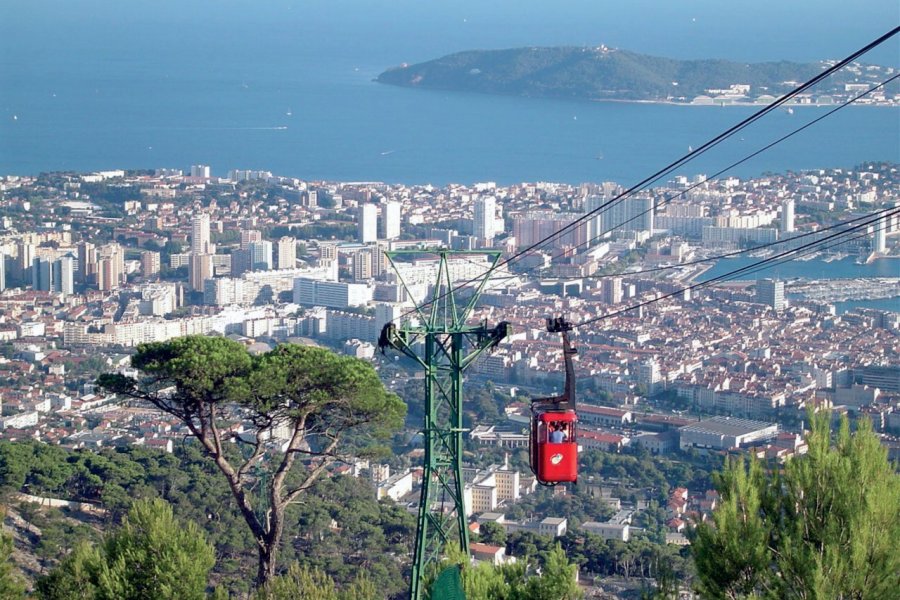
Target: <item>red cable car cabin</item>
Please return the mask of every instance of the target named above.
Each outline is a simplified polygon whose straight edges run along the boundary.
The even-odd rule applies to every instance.
[[[572,330],[572,325],[562,318],[551,319],[547,318],[547,331],[562,334],[565,369],[565,388],[562,395],[533,400],[530,443],[531,467],[539,483],[546,485],[553,485],[563,482],[577,482],[578,466],[577,424],[574,369],[572,358],[577,352],[568,338],[568,332]]]
[[[531,462],[538,481],[544,484],[552,484],[562,482],[576,482],[578,473],[577,416],[574,410],[569,410],[558,412],[552,410],[538,413],[533,417],[531,446],[532,452]]]

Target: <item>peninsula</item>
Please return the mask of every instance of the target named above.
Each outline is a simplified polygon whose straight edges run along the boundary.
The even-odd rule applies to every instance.
[[[833,62],[802,63],[783,61],[759,63],[745,63],[722,60],[679,60],[646,55],[601,45],[596,47],[532,47],[501,50],[476,50],[460,52],[417,64],[404,64],[381,73],[376,80],[381,83],[408,87],[522,96],[618,101],[660,102],[715,105],[767,103],[819,73]],[[893,74],[892,68],[854,63],[794,100],[795,104],[833,104],[857,95]],[[863,98],[866,103],[898,105],[897,84],[886,90],[881,88]]]

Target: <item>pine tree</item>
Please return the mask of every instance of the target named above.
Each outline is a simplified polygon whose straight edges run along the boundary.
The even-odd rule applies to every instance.
[[[557,544],[548,554],[540,576],[529,579],[524,598],[535,600],[576,600],[583,597],[576,581],[577,565],[571,564],[561,546]]]
[[[713,516],[713,526],[700,524],[692,546],[698,573],[698,590],[711,597],[740,598],[756,597],[796,599],[878,599],[895,597],[900,585],[900,553],[895,550],[900,535],[900,480],[867,419],[859,419],[857,431],[852,435],[844,418],[833,445],[829,414],[811,416],[808,455],[790,460],[782,474],[765,474],[759,461],[731,461],[717,483],[722,501]]]
[[[104,374],[97,380],[101,387],[121,396],[145,401],[181,421],[227,482],[236,505],[255,540],[258,557],[257,583],[261,586],[275,576],[286,523],[286,509],[325,476],[336,461],[365,455],[377,449],[402,423],[406,405],[395,395],[386,391],[373,366],[354,357],[340,356],[326,349],[286,344],[254,357],[242,345],[223,337],[188,336],[163,342],[140,345],[130,363],[143,374],[138,381],[118,374]],[[240,436],[226,425],[235,424],[234,409],[239,407],[244,418],[255,425]],[[286,436],[287,444],[275,450],[270,442],[277,432]],[[240,445],[242,452],[234,452],[233,442]]]
[[[713,515],[713,528],[703,523],[698,527],[692,544],[701,592],[712,597],[738,598],[749,595],[764,585],[767,567],[773,560],[768,546],[769,530],[761,515],[761,487],[763,480],[761,465],[752,459],[749,463],[740,458],[729,462],[717,483],[721,501]]]
[[[338,590],[333,579],[319,569],[307,567],[294,562],[284,574],[272,578],[255,592],[254,600],[376,600],[380,597],[375,586],[363,573],[343,590]]]
[[[19,600],[24,598],[24,586],[15,571],[15,567],[12,561],[11,556],[13,549],[13,541],[11,537],[4,533],[0,533],[0,600]],[[2,513],[0,513],[0,520],[2,520]]]
[[[161,598],[176,598],[180,600],[202,600],[206,597],[207,577],[215,561],[214,549],[205,540],[201,530],[192,522],[185,524],[175,520],[171,507],[164,501],[157,499],[136,501],[122,525],[105,539],[97,548],[81,544],[50,574],[37,582],[38,597],[48,600],[68,600],[74,598],[89,600],[155,600]]]

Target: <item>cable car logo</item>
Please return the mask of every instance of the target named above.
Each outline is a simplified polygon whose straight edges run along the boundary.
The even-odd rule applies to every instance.
[[[555,453],[557,454],[552,455],[550,459],[550,461],[553,465],[557,465],[558,464],[562,461],[563,457],[564,456],[560,453]]]

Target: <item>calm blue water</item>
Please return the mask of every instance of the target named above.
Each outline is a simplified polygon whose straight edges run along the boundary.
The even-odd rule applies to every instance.
[[[472,48],[599,43],[677,58],[716,57],[747,61],[839,58],[900,22],[900,9],[894,0],[869,0],[865,10],[835,0],[759,1],[752,8],[708,0],[634,1],[618,6],[586,0],[551,3],[537,0],[435,3],[412,0],[197,1],[143,0],[115,3],[98,0],[6,0],[0,10],[0,173],[30,174],[46,170],[171,167],[208,163],[217,175],[233,168],[252,168],[311,179],[368,180],[414,183],[614,180],[626,184],[639,180],[749,114],[747,109],[656,106],[522,99],[390,88],[370,81],[384,68]],[[855,107],[842,112],[733,172],[746,177],[766,171],[852,165],[871,160],[900,161],[900,128],[897,109]],[[777,114],[683,171],[710,173],[820,114],[824,109],[812,108]],[[899,46],[894,39],[871,59],[896,66]]]
[[[856,308],[865,308],[889,311],[894,312],[900,312],[900,298],[891,298],[872,300],[855,300],[835,303],[836,310],[838,314],[842,314]]]
[[[736,280],[753,280],[765,278],[791,279],[795,278],[814,279],[833,279],[879,277],[900,277],[900,259],[879,259],[868,264],[858,265],[852,257],[838,261],[826,262],[818,260],[788,262],[752,273],[739,276]],[[856,300],[834,303],[839,314],[858,307],[900,312],[900,297],[872,300]],[[701,276],[697,281],[706,281],[752,264],[761,259],[750,257],[720,259],[712,268]]]
[[[791,279],[795,278],[814,279],[832,279],[878,277],[900,277],[900,259],[878,259],[868,264],[858,265],[853,257],[827,263],[821,260],[794,261],[772,266],[759,271],[739,276],[736,280],[753,280],[765,278]],[[755,263],[762,259],[751,257],[739,257],[719,260],[714,266],[700,277],[698,281],[705,281],[745,267]]]

